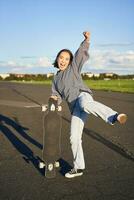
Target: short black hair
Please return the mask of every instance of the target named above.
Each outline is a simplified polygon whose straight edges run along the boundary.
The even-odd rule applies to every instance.
[[[58,62],[57,61],[59,56],[62,52],[66,52],[69,53],[70,57],[70,62],[69,63],[70,65],[73,59],[73,55],[72,52],[68,49],[63,49],[60,51],[59,52],[57,55],[55,60],[53,64],[55,66],[53,67],[60,68],[58,66]]]

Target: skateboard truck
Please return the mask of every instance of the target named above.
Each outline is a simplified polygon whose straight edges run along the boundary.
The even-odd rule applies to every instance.
[[[45,163],[43,162],[39,162],[39,168],[42,169],[45,167]],[[60,165],[59,161],[57,161],[56,160],[55,165],[56,168],[60,167]]]
[[[48,105],[46,104],[42,105],[42,112],[44,112],[48,110],[50,111],[54,111],[53,112],[57,110],[57,111],[61,112],[59,111],[62,111],[62,107],[58,105],[58,101],[53,99],[54,98],[49,98]]]
[[[44,112],[48,109],[48,105],[46,104],[41,106],[42,110],[42,112]]]
[[[48,109],[48,105],[46,103],[45,105],[42,105],[41,109],[42,107],[42,112],[46,112]],[[61,112],[62,110],[62,106],[58,106],[57,109],[58,112]],[[50,111],[54,111],[56,110],[52,110]],[[53,105],[53,104],[52,103],[52,105]],[[52,109],[53,109],[53,108],[52,107]]]

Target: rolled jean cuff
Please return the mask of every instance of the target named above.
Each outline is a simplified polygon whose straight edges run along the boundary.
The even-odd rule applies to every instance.
[[[113,115],[112,114],[109,118],[108,116],[107,122],[110,124],[113,124],[117,121],[118,113],[117,113]]]

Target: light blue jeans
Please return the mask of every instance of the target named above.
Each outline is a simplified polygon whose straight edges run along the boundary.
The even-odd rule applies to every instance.
[[[89,93],[83,92],[81,92],[76,102],[74,110],[72,115],[71,122],[70,140],[73,157],[74,161],[73,161],[75,170],[76,169],[85,169],[85,163],[82,145],[82,135],[85,121],[86,121],[88,114],[92,114],[98,117],[98,116],[102,118],[106,122],[111,124],[114,117],[117,112],[113,110],[107,106],[96,101],[95,102],[93,98]]]

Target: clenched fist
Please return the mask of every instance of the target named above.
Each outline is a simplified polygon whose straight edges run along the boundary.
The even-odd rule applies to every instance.
[[[90,32],[86,31],[84,32],[83,33],[83,34],[85,38],[85,39],[89,41],[90,39]]]

